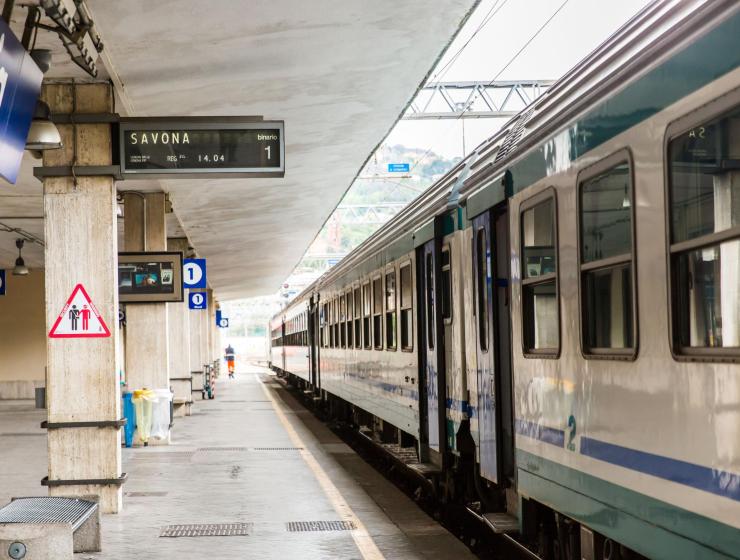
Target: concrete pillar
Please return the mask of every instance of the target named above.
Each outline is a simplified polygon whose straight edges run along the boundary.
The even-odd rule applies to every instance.
[[[190,363],[190,337],[189,312],[187,302],[178,303],[168,303],[169,359],[170,385],[174,392],[174,410],[176,416],[190,415],[192,399],[192,379]],[[187,238],[172,238],[167,241],[168,251],[178,251],[187,254],[189,244]]]
[[[142,388],[157,389],[169,389],[169,357],[168,316],[166,303],[127,303],[126,308],[125,359],[127,388],[131,391]],[[124,237],[125,251],[135,252],[146,251],[166,251],[165,193],[150,193],[144,194],[124,192]],[[150,444],[166,444],[166,441],[150,440]]]
[[[118,326],[116,189],[113,178],[108,176],[50,177],[44,179],[46,331],[50,330],[77,284],[83,285],[111,333],[107,338],[48,338],[47,343],[47,399],[48,421],[50,425],[63,423],[70,427],[48,429],[48,477],[50,495],[99,495],[102,512],[115,513],[122,509],[121,470],[121,436],[119,427],[74,427],[75,422],[115,422],[121,418],[120,388],[117,377],[116,347],[118,342]],[[111,165],[111,134],[109,124],[58,125],[65,148],[44,152],[44,167]],[[44,86],[42,95],[53,113],[107,113],[113,111],[113,92],[109,83],[58,83]],[[96,480],[91,484],[73,484],[82,481]]]

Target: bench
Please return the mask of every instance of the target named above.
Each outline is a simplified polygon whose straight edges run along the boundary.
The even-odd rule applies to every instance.
[[[0,509],[0,559],[10,558],[14,560],[33,560],[43,558],[67,559],[71,560],[75,552],[97,552],[101,550],[100,531],[100,516],[97,498],[37,497],[13,498],[9,504]]]

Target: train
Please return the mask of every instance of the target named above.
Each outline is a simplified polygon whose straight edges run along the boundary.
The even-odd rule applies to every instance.
[[[542,559],[572,560],[740,558],[740,5],[737,1],[657,0],[644,8],[543,94],[325,274],[298,295],[270,323],[270,366],[308,391],[319,406],[360,426],[365,435],[393,452],[413,452],[409,466],[431,479],[441,502],[465,504],[495,531],[512,535]]]

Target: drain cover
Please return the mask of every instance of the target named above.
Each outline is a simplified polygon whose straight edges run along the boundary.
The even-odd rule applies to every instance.
[[[0,433],[0,437],[16,437],[37,436],[46,436],[47,434],[46,432],[36,433],[14,432],[9,432],[5,433]]]
[[[127,492],[125,494],[126,497],[164,497],[168,495],[168,492],[156,491],[147,492],[145,491],[133,491]]]
[[[134,459],[138,462],[189,462],[193,454],[192,452],[139,452],[134,454]]]
[[[304,447],[255,447],[251,449],[254,451],[291,451],[304,450]]]
[[[350,521],[300,521],[296,522],[290,522],[286,525],[289,532],[301,532],[324,531],[337,531],[352,530],[356,529],[354,522]]]
[[[223,523],[221,524],[199,524],[177,525],[170,525],[162,527],[159,537],[201,537],[224,536],[248,536],[252,527],[252,523]]]
[[[233,446],[231,447],[226,446],[222,447],[208,447],[198,448],[197,452],[201,453],[210,452],[245,452],[249,449],[247,447],[243,447]]]

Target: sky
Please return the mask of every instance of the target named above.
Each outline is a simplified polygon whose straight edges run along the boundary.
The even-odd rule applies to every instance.
[[[557,79],[574,66],[647,4],[648,0],[540,0],[482,0],[480,4],[431,74],[430,81],[480,81],[530,79]],[[460,120],[428,121],[399,121],[384,143],[419,147],[447,157],[463,156],[462,129],[465,133],[465,148],[468,152],[501,127],[507,119],[466,119],[464,123]],[[510,61],[535,33],[559,9],[557,14],[527,47],[507,66]],[[488,16],[492,16],[455,59],[449,63],[475,31]]]

